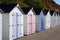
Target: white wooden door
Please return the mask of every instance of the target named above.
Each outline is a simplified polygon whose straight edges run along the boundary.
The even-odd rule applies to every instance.
[[[17,14],[17,20],[18,24],[17,22],[18,30],[18,38],[23,36],[23,15],[21,14]]]
[[[16,13],[12,14],[12,38],[15,39],[17,38],[16,30],[17,31],[16,29],[17,27],[16,20]]]
[[[58,18],[57,22],[58,24],[56,25],[59,25],[59,15],[58,13],[58,17],[57,20]]]
[[[60,14],[59,16],[59,26],[60,24]]]
[[[59,13],[58,15],[58,26],[59,24]]]
[[[0,40],[2,40],[2,14],[0,12]]]
[[[57,14],[56,16],[56,27],[57,25]]]
[[[51,16],[50,15],[46,15],[46,29],[49,29],[51,24]],[[48,12],[48,14],[49,14],[49,13]]]

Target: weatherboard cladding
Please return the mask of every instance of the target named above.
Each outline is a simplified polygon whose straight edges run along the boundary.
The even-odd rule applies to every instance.
[[[4,13],[8,13],[18,4],[0,4],[0,9],[4,11]]]

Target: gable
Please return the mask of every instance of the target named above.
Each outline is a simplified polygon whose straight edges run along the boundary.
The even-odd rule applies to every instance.
[[[50,13],[50,12],[49,10],[46,16],[51,16]]]
[[[41,10],[40,15],[44,15],[43,10]]]
[[[28,13],[28,14],[32,14],[35,15],[33,11],[33,9],[31,9]]]
[[[53,16],[56,16],[57,15],[55,11],[53,14]]]
[[[35,10],[36,15],[39,15],[42,9],[43,8],[33,8],[34,12]]]
[[[44,15],[47,15],[48,11],[49,10],[43,10]]]
[[[53,16],[54,10],[50,10],[50,15]]]
[[[23,12],[21,11],[22,10],[17,7],[17,6],[9,13],[14,13],[12,12],[17,13],[19,13],[17,14],[23,15]]]

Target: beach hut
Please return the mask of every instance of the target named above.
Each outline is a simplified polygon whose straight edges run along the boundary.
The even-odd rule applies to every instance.
[[[23,25],[24,23],[23,23],[23,18],[24,18],[23,12],[22,9],[20,8],[19,4],[17,4],[17,6],[14,7],[14,9],[10,12],[10,19],[11,19],[10,21],[10,25],[15,26],[15,27],[11,27],[13,35],[15,35],[15,36],[13,36],[14,37],[13,39],[20,38],[20,37],[23,37],[24,34],[24,31],[23,31]],[[11,20],[13,20],[11,21]],[[15,36],[17,36],[15,37]],[[11,16],[12,16],[12,17]],[[11,18],[12,18],[12,19]]]
[[[56,13],[55,18],[55,26],[57,26],[57,12],[55,10],[55,15]]]
[[[23,37],[24,33],[24,21],[23,21],[25,17],[24,14],[24,13],[20,7],[21,6],[17,5],[17,9],[18,7],[17,11],[16,15],[17,15],[16,21],[17,25],[17,36],[18,38]]]
[[[55,11],[54,10],[53,17],[53,27],[57,26],[56,25],[56,15],[57,15]]]
[[[59,14],[59,26],[60,24],[60,12]]]
[[[59,13],[57,11],[57,27],[59,24],[59,18],[58,20],[59,16]]]
[[[53,16],[54,10],[50,10],[51,20],[51,29],[53,26],[54,17]]]
[[[51,27],[53,28],[55,24],[55,18],[54,14],[55,16],[54,11],[51,19]]]
[[[35,21],[36,26],[35,24],[36,28],[36,32],[39,32],[40,30],[40,25],[39,27],[40,23],[39,24],[40,18],[39,20],[40,17],[39,16],[42,9],[43,8],[34,8],[36,18],[35,16],[35,19],[36,23]]]
[[[2,40],[2,14],[3,12],[0,8],[0,40]]]
[[[45,14],[46,14],[45,10],[41,10],[39,17],[39,31],[43,31],[45,28]]]
[[[28,35],[32,33],[35,33],[35,15],[33,9],[34,8],[30,9],[30,10],[27,15],[27,28],[28,34],[27,32]]]
[[[13,40],[19,37],[22,37],[23,35],[23,22],[22,19],[23,21],[23,16],[21,16],[22,14],[20,13],[22,13],[19,8],[19,5],[17,4],[0,4],[0,9],[3,10],[2,17],[2,40]],[[1,26],[1,25],[0,24],[0,26]],[[21,25],[22,25],[22,26],[21,27]],[[18,35],[19,35],[19,36],[18,37]]]
[[[58,13],[58,26],[59,24],[59,11]]]
[[[47,11],[46,17],[46,21],[44,22],[46,22],[46,26],[45,29],[50,29],[51,23],[51,18],[50,11]]]
[[[56,11],[56,27],[58,24],[58,13]]]

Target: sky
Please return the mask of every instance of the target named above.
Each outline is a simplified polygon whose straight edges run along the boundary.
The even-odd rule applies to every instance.
[[[60,5],[60,0],[54,0],[56,3]]]

